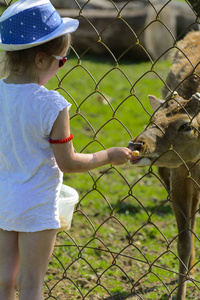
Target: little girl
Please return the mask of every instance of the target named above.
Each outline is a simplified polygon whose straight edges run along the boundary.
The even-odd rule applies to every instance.
[[[5,52],[5,68],[8,72],[8,76],[0,80],[0,109],[1,113],[0,122],[0,215],[0,300],[13,300],[17,288],[19,290],[20,300],[41,300],[45,273],[53,250],[57,230],[60,226],[57,204],[61,186],[63,172],[84,172],[108,164],[119,165],[129,161],[131,154],[131,150],[121,147],[112,148],[91,154],[74,153],[69,122],[69,111],[70,105],[58,92],[47,90],[44,86],[66,62],[66,54],[70,45],[70,34],[78,28],[78,21],[70,18],[61,18],[49,0],[20,0],[9,7],[0,18],[0,46]]]

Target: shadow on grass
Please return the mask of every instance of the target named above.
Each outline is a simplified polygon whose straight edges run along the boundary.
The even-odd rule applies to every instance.
[[[121,214],[125,214],[134,215],[143,211],[144,210],[142,206],[137,205],[133,205],[124,201],[116,207],[115,212]],[[161,206],[157,205],[158,206],[145,206],[146,211],[148,211],[148,213],[153,213],[160,216],[169,214],[173,214],[173,212],[171,206],[165,204]],[[161,203],[162,205],[162,200]]]
[[[136,298],[135,299],[147,299],[145,298],[144,298],[140,295],[139,297],[138,295],[134,293],[135,294],[127,295],[129,296],[124,296],[119,294],[106,298],[103,299],[106,300],[118,300],[133,299],[134,296],[138,297]],[[156,299],[159,300],[169,300],[169,299],[173,300],[177,299],[175,297],[169,298],[169,295],[167,294],[165,294],[161,296],[161,298]],[[146,297],[145,295],[144,297]]]
[[[135,293],[130,295],[124,296],[119,294],[109,297],[103,299],[106,300],[116,300],[135,299],[133,298],[134,296],[138,298],[134,298],[137,299],[145,299],[147,298],[143,298],[141,295],[139,296]],[[156,300],[167,300],[172,299],[170,300],[175,300],[175,297],[171,298],[170,299],[168,294],[165,294],[161,296],[162,297]],[[146,297],[145,295],[144,297]]]
[[[146,289],[141,288],[143,287],[141,285],[135,292],[129,293],[131,292],[127,293],[123,292],[123,293],[118,292],[114,295],[103,299],[106,300],[116,300],[135,299],[147,299],[148,294],[152,292],[158,291],[159,287],[160,286],[155,285],[151,287],[147,287]],[[155,299],[158,300],[175,300],[176,298],[176,296],[174,295],[172,296],[166,293],[161,296],[157,296],[160,297]],[[177,280],[172,280],[172,281],[165,284],[169,285],[174,285],[178,284]],[[149,297],[148,299],[150,299]],[[144,298],[143,297],[144,295]]]

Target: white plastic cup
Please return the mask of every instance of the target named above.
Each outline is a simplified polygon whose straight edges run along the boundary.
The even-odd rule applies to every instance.
[[[62,185],[58,202],[58,207],[59,215],[61,226],[62,227],[58,229],[58,231],[62,231],[70,229],[73,215],[75,204],[78,203],[79,197],[78,192],[74,189],[66,185]]]

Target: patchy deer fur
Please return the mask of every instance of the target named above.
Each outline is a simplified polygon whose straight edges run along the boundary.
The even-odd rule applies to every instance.
[[[165,99],[169,91],[175,91],[181,96],[185,99],[189,99],[193,94],[200,91],[200,52],[199,54],[200,48],[200,32],[195,32],[195,31],[186,35],[186,36],[183,40],[179,42],[177,46],[180,50],[176,51],[173,60],[173,62],[168,75],[166,81],[167,86],[165,86],[162,93],[164,98]]]
[[[159,167],[159,173],[171,197],[173,210],[175,214],[179,234],[177,246],[179,258],[179,279],[176,300],[185,300],[186,294],[186,284],[187,280],[194,272],[195,257],[194,242],[195,221],[197,212],[199,207],[200,191],[200,76],[200,32],[190,32],[183,40],[178,43],[177,50],[174,56],[173,63],[166,81],[166,85],[163,90],[163,101],[153,96],[149,96],[149,100],[154,111],[148,127],[138,136],[129,143],[129,148],[139,151],[139,156],[132,156],[131,163],[137,166],[141,166],[154,165]]]

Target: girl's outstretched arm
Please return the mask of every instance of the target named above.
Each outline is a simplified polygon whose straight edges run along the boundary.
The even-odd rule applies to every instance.
[[[123,164],[129,160],[131,156],[132,151],[125,147],[115,147],[100,151],[95,153],[87,154],[79,153],[75,153],[74,150],[72,141],[61,144],[52,144],[53,151],[58,165],[62,172],[67,173],[78,173],[88,171],[95,168],[108,164],[119,165]],[[70,136],[69,112],[67,108],[64,108],[59,114],[54,124],[51,134],[51,140],[61,140]]]

